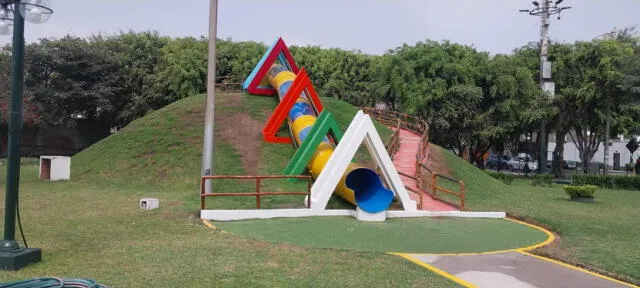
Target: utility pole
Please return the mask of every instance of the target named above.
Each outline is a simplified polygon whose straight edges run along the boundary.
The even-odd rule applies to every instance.
[[[207,84],[207,96],[205,112],[205,121],[203,153],[202,172],[202,176],[213,175],[214,161],[214,150],[215,146],[214,137],[215,133],[214,128],[215,98],[216,64],[217,21],[218,0],[210,0],[209,34]],[[211,180],[209,179],[205,181],[205,193],[211,193],[212,189]]]
[[[608,96],[606,99],[606,119],[604,149],[604,157],[603,175],[607,175],[609,171],[608,167],[609,155],[610,130],[610,122],[611,118],[610,105],[610,99]],[[612,31],[611,33],[606,33],[597,37],[597,38],[605,40],[609,39],[613,39],[615,35]]]
[[[564,10],[572,8],[570,7],[561,7],[557,6],[564,0],[558,0],[554,1],[548,0],[542,0],[541,3],[537,1],[531,1],[535,8],[530,10],[526,8],[518,11],[525,12],[533,16],[539,16],[541,20],[540,39],[540,88],[542,97],[549,96],[553,97],[555,93],[555,83],[551,81],[551,64],[548,60],[548,53],[549,39],[548,34],[550,23],[550,16],[558,13],[558,21],[560,18],[560,13]],[[540,130],[537,139],[539,145],[538,162],[538,173],[546,173],[548,143],[546,127],[547,119],[543,118],[540,122]]]

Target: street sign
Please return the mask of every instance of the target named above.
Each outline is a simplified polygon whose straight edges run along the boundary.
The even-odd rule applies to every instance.
[[[626,144],[626,148],[631,152],[629,153],[634,153],[640,146],[636,140],[637,139],[633,138]]]

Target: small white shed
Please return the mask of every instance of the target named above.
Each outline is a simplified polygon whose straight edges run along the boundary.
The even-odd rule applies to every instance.
[[[64,156],[40,156],[39,174],[39,178],[42,180],[54,181],[65,180],[70,180],[70,162],[71,158]]]

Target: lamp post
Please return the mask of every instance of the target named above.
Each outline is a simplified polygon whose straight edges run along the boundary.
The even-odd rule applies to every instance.
[[[37,248],[22,248],[15,239],[16,213],[18,203],[20,168],[20,151],[22,131],[22,110],[24,67],[24,20],[38,24],[46,22],[53,13],[49,0],[0,0],[0,34],[9,35],[13,29],[11,82],[11,92],[9,118],[8,146],[5,206],[4,237],[0,244],[0,270],[17,270],[30,264],[41,260],[41,250]]]

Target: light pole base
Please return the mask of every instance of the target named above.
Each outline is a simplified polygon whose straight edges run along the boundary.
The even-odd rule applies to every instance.
[[[30,264],[42,261],[41,260],[41,249],[37,248],[26,248],[8,252],[0,252],[0,270],[7,271],[15,271],[20,269]]]

